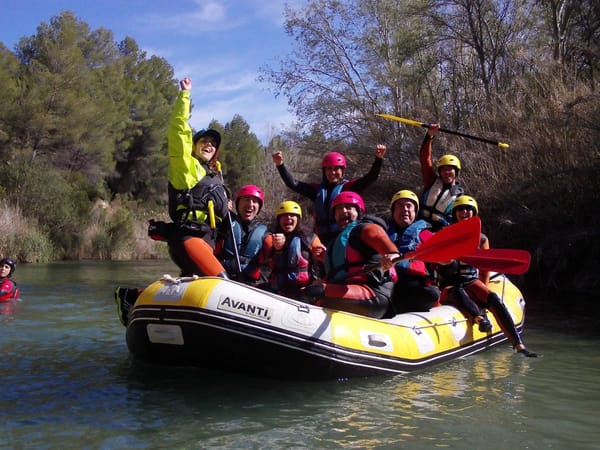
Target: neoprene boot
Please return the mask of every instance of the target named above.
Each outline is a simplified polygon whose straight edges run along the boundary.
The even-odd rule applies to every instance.
[[[123,326],[127,326],[128,320],[128,313],[135,303],[141,291],[136,288],[124,288],[118,287],[115,291],[115,301],[117,305],[117,312],[119,319]]]
[[[509,312],[504,304],[496,293],[490,293],[487,298],[487,308],[493,313],[501,328],[515,349],[519,345],[524,345],[516,328],[513,320]]]
[[[481,332],[486,333],[492,331],[493,327],[491,323],[485,314],[478,316],[475,320],[478,325],[478,330]]]

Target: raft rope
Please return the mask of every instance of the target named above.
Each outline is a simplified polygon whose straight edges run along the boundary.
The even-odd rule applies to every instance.
[[[429,324],[417,326],[418,325],[412,325],[394,324],[395,326],[404,327],[402,328],[410,329],[418,335],[421,334],[421,330],[422,330],[439,326],[450,325],[454,327],[460,323],[469,321],[465,318],[459,319],[453,318],[445,322],[433,322]],[[200,278],[197,274],[190,277],[174,277],[169,274],[164,274],[159,281],[163,281],[175,284],[179,284],[184,282],[188,282],[196,280]]]
[[[198,275],[194,275],[190,277],[178,277],[174,278],[169,274],[165,274],[161,277],[160,281],[163,281],[175,284],[179,284],[184,282],[188,282],[196,280],[200,278]]]
[[[421,330],[429,328],[433,328],[439,326],[450,325],[454,327],[463,322],[468,322],[468,318],[455,319],[457,318],[453,317],[451,319],[445,322],[434,322],[424,325],[406,325],[399,323],[395,323],[392,321],[389,322],[395,326],[396,326],[411,330],[417,334],[421,334]]]

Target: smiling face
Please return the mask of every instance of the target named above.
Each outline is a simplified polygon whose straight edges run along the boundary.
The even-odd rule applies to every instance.
[[[342,181],[342,179],[344,172],[344,167],[340,166],[329,166],[323,168],[325,176],[327,181],[332,184],[336,184]]]
[[[359,212],[356,206],[352,204],[345,203],[338,205],[334,209],[334,215],[335,221],[339,228],[342,230],[350,224],[358,219]]]
[[[439,168],[439,174],[444,184],[453,185],[455,184],[456,180],[456,168],[453,166],[447,165],[445,165]]]
[[[8,264],[2,264],[0,267],[0,278],[4,278],[8,277],[11,271],[11,266]]]
[[[453,211],[455,218],[457,222],[471,218],[474,214],[474,210],[472,206],[466,205],[463,205],[456,207]]]
[[[295,214],[289,213],[285,213],[278,215],[277,220],[279,225],[283,232],[287,234],[293,232],[296,228],[298,224],[299,216]]]
[[[260,202],[258,198],[253,196],[240,196],[237,200],[237,211],[239,219],[243,221],[251,221],[255,218],[258,213],[260,209]]]
[[[401,198],[394,203],[393,215],[393,219],[396,224],[401,228],[406,228],[414,222],[416,215],[416,207],[414,202],[408,199]]]
[[[199,138],[193,147],[193,156],[201,161],[208,162],[212,159],[215,154],[217,149],[216,145],[216,141],[212,137],[208,136],[203,137]]]

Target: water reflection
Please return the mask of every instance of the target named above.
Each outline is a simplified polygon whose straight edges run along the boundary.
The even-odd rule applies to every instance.
[[[14,316],[18,311],[20,307],[20,300],[7,300],[5,301],[0,301],[0,321],[4,322],[14,320]]]

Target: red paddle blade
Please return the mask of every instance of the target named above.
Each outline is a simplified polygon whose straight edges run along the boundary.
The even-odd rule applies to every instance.
[[[514,249],[505,249],[494,248],[490,249],[479,249],[465,256],[461,256],[460,260],[481,270],[498,272],[500,273],[520,275],[528,271],[530,265],[531,257],[530,253],[526,250]]]
[[[431,236],[427,241],[420,243],[416,250],[408,253],[403,256],[402,260],[413,259],[418,259],[427,262],[444,262],[452,260],[474,252],[479,246],[481,230],[481,222],[479,217],[476,216],[469,219],[461,221],[446,227]]]

